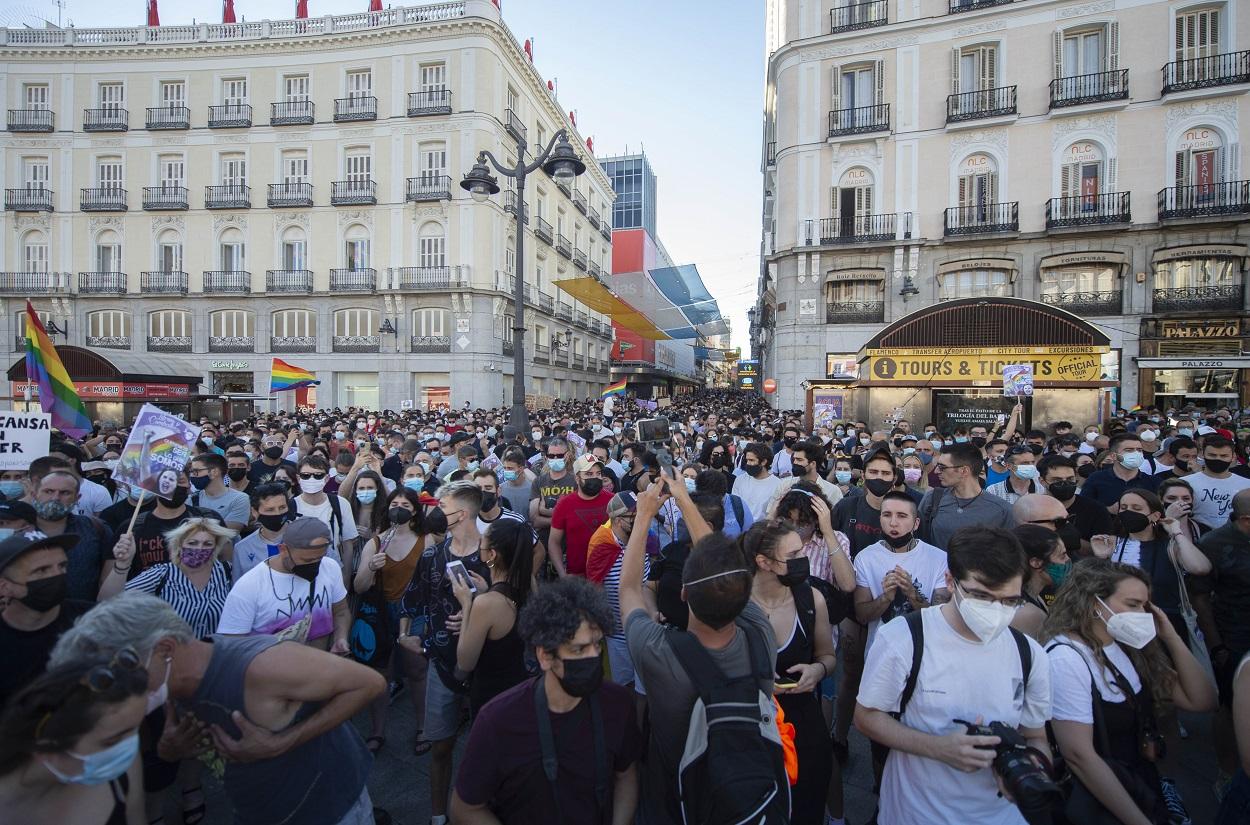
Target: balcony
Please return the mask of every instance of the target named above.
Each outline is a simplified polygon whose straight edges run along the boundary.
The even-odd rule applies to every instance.
[[[883,323],[884,319],[884,301],[869,301],[865,302],[846,302],[826,303],[826,324]]]
[[[510,340],[503,340],[501,350],[501,355],[505,357],[513,357],[515,353],[514,342]]]
[[[558,253],[567,259],[571,259],[572,255],[572,248],[571,243],[567,237],[558,233],[555,237],[555,247]]]
[[[79,294],[114,295],[126,294],[128,287],[128,279],[126,273],[120,272],[79,272],[78,289]]]
[[[602,271],[599,265],[593,261],[589,261],[587,269],[589,275],[597,279],[602,277]]]
[[[1158,313],[1172,311],[1176,312],[1242,310],[1243,304],[1243,287],[1239,283],[1178,288],[1154,289],[1152,297],[1153,312]]]
[[[190,128],[190,108],[183,106],[147,107],[146,129],[151,130],[184,130]]]
[[[49,109],[8,109],[7,127],[9,132],[54,132],[54,112]]]
[[[533,358],[534,362],[546,364],[550,362],[550,348],[548,345],[536,344],[534,348]]]
[[[574,353],[572,357],[572,368],[585,370],[585,357],[581,354]]]
[[[1163,83],[1162,94],[1166,95],[1171,93],[1245,83],[1250,83],[1250,50],[1170,62],[1162,67]]]
[[[416,291],[436,291],[449,290],[452,286],[451,267],[442,266],[440,267],[402,267],[395,270],[398,274],[397,289]]]
[[[519,200],[517,192],[512,189],[504,191],[504,212],[511,214],[516,215],[519,208]],[[527,210],[523,218],[523,223],[529,225],[529,215]]]
[[[214,336],[209,338],[209,353],[255,353],[255,338],[251,336],[242,336],[220,337]]]
[[[598,230],[601,224],[600,213],[595,208],[591,207],[588,211],[587,215],[588,221],[592,228]]]
[[[0,294],[35,296],[42,296],[49,292],[53,283],[52,273],[46,272],[0,272]]]
[[[583,329],[589,330],[589,319],[587,313],[581,310],[576,310],[574,314],[574,324]]]
[[[406,202],[421,202],[445,200],[451,200],[451,176],[434,174],[426,174],[416,177],[407,178],[406,185]]]
[[[307,294],[312,292],[313,286],[313,273],[309,270],[266,270],[266,291],[272,293],[294,293]]]
[[[297,182],[293,183],[268,184],[267,204],[269,208],[286,208],[309,207],[313,206],[313,187],[311,183]]]
[[[612,227],[609,221],[605,218],[600,229],[601,234],[605,241],[611,242],[612,238]]]
[[[1128,69],[1116,70],[1054,79],[1050,83],[1050,109],[1075,106],[1106,101],[1127,100],[1129,96]]]
[[[571,305],[561,301],[556,303],[556,317],[561,320],[572,323],[573,318],[573,310]]]
[[[1056,294],[1042,293],[1042,303],[1061,308],[1081,316],[1112,316],[1122,314],[1122,290],[1102,292],[1072,292]]]
[[[354,96],[335,99],[334,114],[333,118],[335,123],[347,122],[377,120],[377,98],[373,96]]]
[[[447,115],[452,113],[451,98],[453,93],[447,89],[436,89],[420,92],[411,92],[408,96],[407,113],[408,117],[416,117],[434,115]]]
[[[271,103],[271,109],[270,126],[296,125],[312,125],[315,121],[315,104],[310,100],[294,100],[288,101]]]
[[[239,270],[226,270],[224,271],[207,271],[203,272],[202,292],[206,294],[245,294],[251,292],[251,272]]]
[[[551,315],[554,311],[555,301],[553,296],[540,290],[537,290],[538,307],[543,311]]]
[[[574,207],[584,215],[588,212],[588,204],[585,194],[579,190],[573,188],[571,196]]]
[[[420,354],[449,354],[451,350],[451,336],[410,336],[410,352]]]
[[[1120,193],[1112,192],[1095,195],[1054,198],[1047,201],[1045,207],[1046,229],[1130,223],[1131,219],[1130,206],[1130,192]]]
[[[1014,232],[1019,231],[1018,202],[1002,202],[981,204],[970,206],[949,208],[944,211],[944,236],[954,236],[1006,232]]]
[[[371,268],[359,269],[336,268],[330,270],[330,276],[329,287],[331,292],[347,291],[364,292],[372,292],[376,290],[376,270]]]
[[[84,109],[83,132],[128,131],[128,110],[114,107],[106,108]]]
[[[5,209],[9,211],[24,212],[53,212],[53,190],[41,187],[26,187],[28,188],[5,189]]]
[[[332,181],[331,204],[337,206],[362,205],[372,206],[377,204],[376,189],[376,182],[371,180]]]
[[[102,188],[81,188],[80,205],[80,211],[87,212],[127,211],[127,190],[113,187],[106,187]]]
[[[189,206],[189,196],[187,186],[157,186],[143,188],[143,209],[149,211],[187,210]]]
[[[830,32],[834,34],[886,25],[888,21],[887,0],[868,0],[864,2],[853,2],[849,4],[831,9],[830,16]]]
[[[829,111],[828,119],[828,138],[836,137],[885,131],[890,130],[890,103]]]
[[[191,353],[193,349],[193,339],[189,336],[147,336],[147,351],[158,353]]]
[[[317,341],[316,336],[273,336],[270,340],[270,351],[274,353],[311,353],[317,351]]]
[[[1228,182],[1170,187],[1159,191],[1157,198],[1159,220],[1183,220],[1225,215],[1250,214],[1250,181],[1232,181]]]
[[[132,346],[132,339],[128,336],[92,336],[88,335],[86,339],[87,348],[98,349],[109,349],[130,350]]]
[[[776,163],[776,141],[770,141],[766,143],[766,155],[765,160],[766,166],[770,168],[775,167]]]
[[[948,14],[954,14],[966,12],[992,7],[1010,4],[1014,0],[948,0]]]
[[[364,354],[380,352],[380,336],[375,335],[353,336],[339,336],[335,335],[332,341],[333,352],[344,353],[357,353]]]
[[[553,228],[549,222],[548,222],[540,216],[536,218],[534,234],[549,245],[553,243]]]
[[[527,128],[513,110],[509,108],[505,110],[504,117],[504,124],[506,132],[519,142],[525,142],[527,139]]]
[[[207,126],[211,128],[249,128],[252,124],[252,105],[244,103],[232,103],[219,105],[210,105]]]
[[[186,295],[188,291],[188,273],[181,271],[149,271],[141,273],[140,291],[145,294],[167,294]]]
[[[947,97],[947,113],[946,120],[948,124],[1017,114],[1017,87],[1013,85],[953,94]]]
[[[250,187],[242,184],[205,186],[205,209],[245,209],[250,208]]]
[[[830,244],[873,243],[893,241],[900,238],[907,239],[911,237],[912,212],[820,219],[820,241],[821,245]]]
[[[586,271],[588,267],[588,262],[587,253],[580,249],[574,249],[572,259],[574,266],[584,271]]]

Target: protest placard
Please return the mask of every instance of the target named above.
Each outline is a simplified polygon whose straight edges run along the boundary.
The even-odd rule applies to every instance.
[[[1029,364],[1019,364],[1003,366],[1003,396],[1008,397],[1027,397],[1033,395],[1033,380],[1034,376],[1033,365]]]
[[[51,415],[39,412],[0,411],[0,471],[28,469],[32,460],[47,455],[49,451],[51,424]]]
[[[170,498],[176,488],[179,473],[184,470],[190,459],[199,428],[150,404],[145,404],[140,411],[112,475],[115,480],[136,489],[142,489],[162,497]]]

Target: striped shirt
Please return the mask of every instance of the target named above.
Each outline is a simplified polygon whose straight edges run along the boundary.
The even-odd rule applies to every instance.
[[[159,596],[173,607],[176,613],[187,622],[198,639],[203,639],[216,632],[230,586],[230,576],[221,560],[215,560],[208,584],[202,591],[197,589],[176,564],[167,562],[154,565],[126,583],[125,588],[155,594],[160,590]]]
[[[611,611],[617,622],[612,632],[605,632],[605,637],[625,641],[624,620],[620,615],[620,601],[619,597],[620,577],[625,552],[622,544],[621,552],[616,559],[603,581],[603,587],[609,603]],[[644,553],[642,582],[646,582],[650,574],[650,557]]]

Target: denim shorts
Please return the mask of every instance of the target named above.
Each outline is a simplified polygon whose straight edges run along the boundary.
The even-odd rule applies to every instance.
[[[426,681],[425,720],[423,738],[431,742],[455,737],[460,727],[462,716],[461,712],[468,697],[453,691],[445,685],[435,666],[431,663]]]

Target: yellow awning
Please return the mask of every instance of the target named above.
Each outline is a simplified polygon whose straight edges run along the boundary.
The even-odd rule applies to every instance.
[[[577,277],[554,281],[555,285],[593,310],[608,316],[616,323],[643,338],[651,340],[671,340],[670,336],[658,328],[642,313],[626,302],[617,297],[596,279],[589,277]]]

